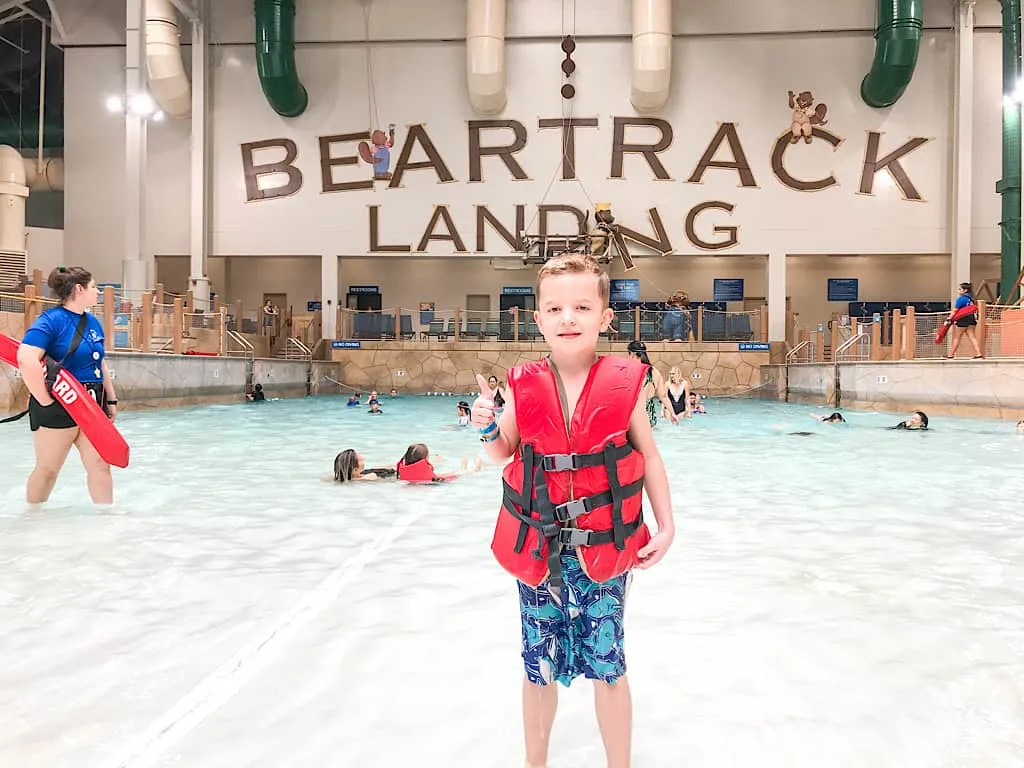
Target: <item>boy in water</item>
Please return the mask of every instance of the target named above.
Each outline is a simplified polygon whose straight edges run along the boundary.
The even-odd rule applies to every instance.
[[[481,394],[472,406],[472,423],[479,429],[489,457],[497,463],[515,457],[505,470],[505,479],[524,484],[523,461],[534,462],[534,449],[545,455],[536,474],[536,500],[518,499],[540,512],[533,520],[526,546],[503,543],[502,525],[529,525],[509,509],[508,489],[492,548],[502,565],[518,578],[522,623],[522,653],[526,671],[522,693],[527,767],[542,768],[546,765],[551,730],[557,706],[556,680],[567,686],[580,673],[594,680],[596,713],[609,768],[626,768],[630,765],[632,708],[623,648],[623,611],[633,566],[644,570],[660,561],[672,543],[675,531],[667,476],[646,413],[641,382],[647,367],[633,359],[597,356],[598,335],[611,323],[608,277],[591,257],[571,254],[549,260],[538,273],[536,321],[551,351],[546,361],[521,365],[509,373],[501,422],[495,422],[493,392],[484,376],[476,376]],[[539,525],[544,513],[539,498],[550,495],[548,507],[567,496],[572,517],[563,516],[561,533],[572,534],[568,542]],[[587,457],[586,439],[594,438],[598,451],[613,438],[597,435],[589,429],[592,422],[617,425],[609,429],[619,445]],[[652,538],[638,513],[642,487],[646,490],[659,529]],[[615,488],[621,503],[604,500],[605,522],[593,522],[601,510],[595,496],[603,488]],[[570,539],[597,533],[603,527],[601,544],[579,546]],[[567,439],[569,456],[543,448]],[[579,507],[588,486],[594,494],[585,514]],[[629,470],[639,473],[639,482],[630,482]],[[551,397],[536,398],[537,391],[548,391]],[[587,412],[574,413],[579,402]],[[626,519],[626,510],[632,510],[633,522]],[[619,535],[627,531],[624,547]]]

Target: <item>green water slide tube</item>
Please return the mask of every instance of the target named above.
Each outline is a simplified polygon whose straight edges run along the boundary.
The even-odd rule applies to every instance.
[[[923,23],[922,0],[878,0],[877,18],[875,35],[876,47],[871,68],[861,83],[861,97],[866,104],[875,108],[890,107],[899,100],[911,82],[916,65],[921,42]]]
[[[284,117],[296,117],[302,114],[308,106],[308,94],[299,79],[295,61],[295,0],[255,0],[255,16],[256,60],[259,79],[267,101],[276,113]]]

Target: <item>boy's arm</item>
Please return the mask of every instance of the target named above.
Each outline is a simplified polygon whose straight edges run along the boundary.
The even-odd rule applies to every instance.
[[[673,517],[669,486],[663,461],[654,439],[641,394],[631,414],[628,431],[628,437],[633,447],[643,455],[645,460],[645,477],[644,486],[651,504],[658,528],[658,535],[674,536],[675,526]]]

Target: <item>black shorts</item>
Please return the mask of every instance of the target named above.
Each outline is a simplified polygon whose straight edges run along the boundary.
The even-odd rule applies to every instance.
[[[35,398],[30,396],[29,403],[29,418],[31,431],[36,431],[41,427],[52,429],[67,429],[77,427],[77,424],[58,399],[44,408]],[[86,384],[85,387],[95,396],[99,397],[105,413],[109,414],[101,384]]]
[[[957,327],[965,328],[975,326],[977,325],[977,320],[976,315],[972,314],[965,317],[960,318],[954,322]]]

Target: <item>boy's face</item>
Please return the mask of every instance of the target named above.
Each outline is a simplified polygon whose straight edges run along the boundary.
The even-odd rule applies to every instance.
[[[538,310],[533,314],[539,329],[553,352],[571,353],[595,349],[599,334],[608,328],[613,316],[612,311],[600,297],[598,276],[591,274],[576,273],[551,276],[544,279],[539,288]]]

